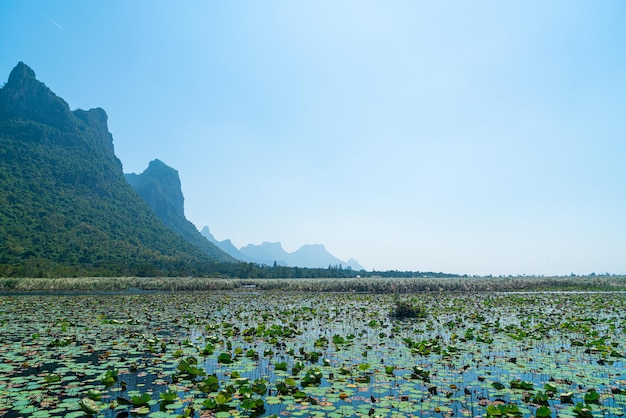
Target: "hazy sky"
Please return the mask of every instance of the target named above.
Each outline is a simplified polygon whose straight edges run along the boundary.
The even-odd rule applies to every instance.
[[[107,111],[116,153],[127,172],[142,172],[155,157],[179,171],[187,216],[199,229],[207,224],[218,240],[230,238],[238,246],[278,240],[290,252],[304,244],[321,243],[340,259],[354,258],[368,269],[396,269],[481,274],[543,274],[626,273],[626,1],[580,1],[342,1],[62,1],[0,0],[0,79],[4,82],[19,60],[33,68],[39,78],[74,108],[102,107]]]

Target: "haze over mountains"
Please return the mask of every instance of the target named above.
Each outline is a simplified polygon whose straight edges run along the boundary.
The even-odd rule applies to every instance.
[[[106,112],[101,108],[71,111],[67,103],[36,78],[34,70],[21,62],[10,73],[8,80],[0,90],[0,181],[3,189],[0,195],[0,276],[150,276],[225,275],[236,277],[318,277],[336,274],[335,270],[322,271],[261,268],[250,263],[241,263],[201,235],[184,216],[184,201],[177,172],[157,159],[141,174],[123,174],[121,163],[114,154],[113,139],[108,129]]]
[[[260,245],[250,244],[239,249],[234,246],[230,240],[217,241],[206,226],[199,233],[195,226],[184,217],[184,197],[182,192],[180,179],[177,171],[158,159],[150,162],[148,168],[140,174],[131,173],[125,174],[125,178],[160,219],[175,232],[212,256],[216,256],[215,247],[237,260],[271,266],[275,264],[281,266],[317,268],[326,268],[330,266],[338,266],[359,271],[364,269],[356,260],[343,261],[329,253],[322,244],[305,245],[293,253],[286,252],[282,247],[281,243],[271,243],[265,242]]]
[[[238,259],[244,261],[252,261],[260,264],[271,265],[275,264],[285,266],[300,267],[323,268],[330,266],[340,266],[359,271],[364,269],[355,259],[343,261],[334,256],[327,251],[324,245],[318,244],[305,245],[301,247],[293,253],[286,252],[282,247],[280,242],[271,243],[266,241],[259,245],[249,244],[239,249],[236,248],[229,239],[222,241],[217,241],[206,225],[201,231],[201,234],[225,252]]]
[[[184,212],[184,199],[178,172],[157,159],[150,162],[148,167],[142,174],[124,174],[127,181],[161,220],[174,232],[197,247],[211,257],[225,261],[236,261],[226,254],[200,234],[194,225],[186,219]]]

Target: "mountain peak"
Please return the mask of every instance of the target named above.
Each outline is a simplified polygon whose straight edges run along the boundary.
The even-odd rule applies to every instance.
[[[227,239],[221,242],[217,240],[210,230],[208,226],[204,226],[200,231],[201,236],[202,235],[211,242],[215,244],[226,243],[230,246],[232,243],[230,239]],[[236,251],[236,247],[232,246],[234,247]],[[223,247],[222,250],[224,250]]]
[[[0,91],[0,119],[9,118],[21,118],[52,126],[62,131],[72,131],[75,127],[75,121],[67,103],[55,94],[42,82],[36,79],[35,72],[23,62],[19,62],[11,72],[8,81]]]
[[[35,78],[35,72],[23,63],[19,63],[12,71],[8,81],[0,90],[0,177],[2,181],[2,197],[0,201],[0,276],[37,277],[68,275],[148,275],[187,274],[194,271],[215,271],[205,263],[228,258],[216,251],[213,257],[167,228],[124,180],[121,164],[113,152],[112,139],[106,127],[107,116],[103,109],[70,112],[68,104]],[[107,146],[102,146],[101,139],[107,140]]]
[[[150,168],[155,169],[160,168],[164,168],[176,171],[176,170],[168,166],[165,163],[158,159],[153,159],[155,160],[150,161],[148,166],[149,170]]]
[[[208,226],[204,226],[200,232],[201,234],[211,242],[215,244],[219,243],[218,242],[212,234]]]
[[[131,186],[161,220],[174,232],[212,257],[224,261],[234,261],[231,257],[217,247],[214,242],[206,239],[184,215],[184,197],[182,192],[180,179],[177,170],[169,166],[160,160],[156,159],[151,161],[146,169],[140,174],[124,174],[127,181]]]
[[[158,159],[153,159],[155,160],[150,161],[147,167],[141,175],[149,174],[145,177],[151,177],[158,176],[167,181],[173,190],[180,191],[181,186],[178,171]],[[182,199],[182,192],[180,192],[181,197]]]
[[[260,247],[268,249],[272,249],[277,250],[284,251],[282,247],[282,246],[281,242],[271,242],[265,241],[260,244]]]
[[[127,180],[139,194],[152,208],[159,218],[164,219],[172,216],[180,219],[184,219],[184,197],[182,193],[180,180],[178,171],[159,160],[155,159],[149,163],[148,167],[140,174],[124,174]]]
[[[20,61],[14,68],[11,72],[9,76],[7,84],[18,84],[24,81],[29,79],[36,80],[36,76],[34,71],[27,65]]]
[[[92,131],[93,135],[99,139],[110,151],[113,151],[113,140],[112,136],[108,130],[108,117],[103,108],[94,108],[87,111],[80,109],[74,110],[72,114],[86,124]]]
[[[326,249],[324,245],[322,244],[304,244],[299,250],[306,249],[321,251],[326,251]]]

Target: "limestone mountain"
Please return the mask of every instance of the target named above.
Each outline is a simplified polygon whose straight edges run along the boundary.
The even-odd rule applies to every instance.
[[[148,167],[142,174],[123,174],[128,182],[160,219],[174,232],[213,258],[223,261],[237,261],[213,244],[207,240],[185,216],[184,211],[184,197],[182,192],[180,179],[177,171],[157,159],[150,162]]]
[[[237,249],[230,239],[227,239],[222,241],[218,241],[209,230],[208,226],[204,226],[200,232],[205,238],[214,244],[223,251],[238,260],[248,262],[253,262],[253,260],[246,256]]]
[[[0,276],[153,275],[208,274],[219,262],[174,233],[155,215],[124,178],[121,164],[114,153],[112,137],[108,130],[106,112],[101,109],[71,111],[67,103],[36,78],[34,71],[21,61],[11,72],[7,82],[0,90],[0,181],[2,188],[0,195]]]
[[[321,268],[331,266],[338,266],[340,265],[345,268],[348,267],[355,270],[363,270],[363,267],[358,264],[354,259],[351,259],[347,262],[341,260],[329,253],[326,249],[324,245],[318,244],[313,244],[311,245],[305,245],[301,247],[296,251],[290,254],[289,261],[291,266],[304,266],[314,268]]]
[[[282,248],[282,244],[279,242],[264,242],[259,245],[249,244],[241,248],[240,252],[251,259],[260,264],[271,265],[275,264],[282,266],[289,266],[287,259],[289,258],[289,254]]]
[[[280,242],[264,242],[259,245],[249,244],[238,250],[238,254],[242,255],[248,259],[260,264],[272,266],[275,263],[281,266],[316,268],[323,268],[340,266],[358,271],[365,270],[355,259],[343,261],[329,253],[324,245],[318,244],[304,245],[294,252],[290,253],[284,250]],[[232,256],[241,260],[236,253],[232,252]],[[202,230],[208,232],[208,226]]]
[[[345,266],[350,268],[356,271],[362,271],[366,269],[358,263],[358,261],[353,258],[349,258],[346,262]]]

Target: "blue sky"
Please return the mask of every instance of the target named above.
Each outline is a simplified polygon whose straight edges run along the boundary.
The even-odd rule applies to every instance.
[[[0,1],[0,72],[6,77],[19,60],[32,67],[40,79],[74,108],[102,107],[107,111],[116,153],[126,172],[142,172],[155,157],[179,171],[186,200],[186,216],[199,228],[208,225],[218,240],[230,238],[236,246],[278,240],[291,252],[303,244],[320,243],[340,259],[354,258],[368,269],[393,269],[503,275],[513,274],[626,273],[626,3],[622,1],[225,1]]]

